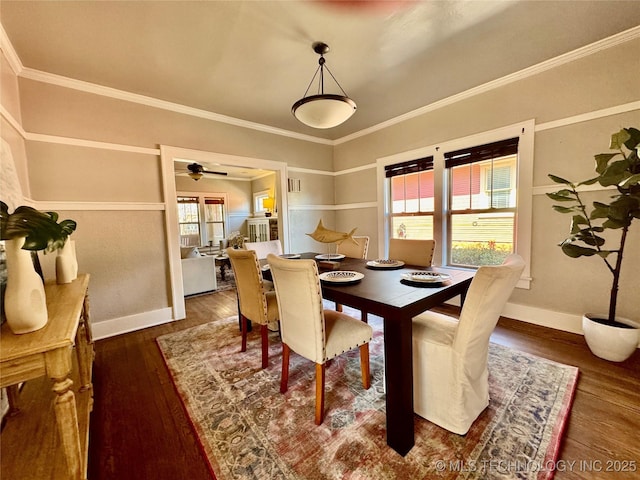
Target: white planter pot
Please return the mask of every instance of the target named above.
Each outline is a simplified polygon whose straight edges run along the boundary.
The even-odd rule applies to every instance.
[[[7,284],[4,301],[5,313],[8,325],[13,333],[18,334],[33,332],[45,326],[48,320],[48,315],[44,287],[41,277],[35,271],[30,251],[21,249],[25,240],[24,236],[16,239],[5,240],[7,260]]]
[[[68,238],[63,248],[59,249],[56,259],[56,276],[57,284],[63,284],[70,283],[77,278],[78,267],[75,250],[75,241]]]
[[[597,356],[606,360],[617,362],[623,361],[630,357],[635,351],[640,340],[640,325],[628,319],[616,317],[617,322],[630,326],[631,328],[617,327],[597,322],[592,318],[605,319],[609,316],[606,314],[595,314],[587,313],[583,315],[582,326],[585,339],[591,351]]]

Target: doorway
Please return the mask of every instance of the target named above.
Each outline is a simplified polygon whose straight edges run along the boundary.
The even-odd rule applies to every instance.
[[[161,146],[161,161],[164,203],[165,203],[165,228],[167,239],[167,257],[169,261],[169,269],[172,306],[172,320],[184,319],[186,315],[182,277],[182,268],[181,264],[177,209],[177,198],[174,162],[178,160],[187,160],[199,163],[213,163],[235,167],[243,167],[274,171],[276,175],[275,188],[276,201],[279,206],[278,214],[284,251],[288,251],[290,242],[289,238],[287,192],[287,164],[282,162],[210,152],[167,146]]]

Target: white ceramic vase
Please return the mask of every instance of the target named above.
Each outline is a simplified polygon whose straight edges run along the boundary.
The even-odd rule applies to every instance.
[[[631,328],[617,327],[601,323],[592,319],[605,319],[609,316],[606,314],[595,314],[587,313],[583,315],[582,326],[585,339],[591,351],[597,356],[606,360],[617,362],[623,361],[630,357],[638,347],[640,339],[640,325],[628,319],[617,317],[615,321],[628,326]]]
[[[48,320],[48,316],[44,286],[41,278],[35,270],[30,251],[21,249],[25,241],[25,236],[5,241],[7,269],[7,283],[4,301],[5,314],[8,326],[14,334],[23,334],[38,330],[45,326]]]
[[[62,248],[58,250],[58,253],[56,257],[56,280],[57,284],[65,284],[70,283],[77,278],[78,267],[75,249],[75,242],[68,237],[67,240]]]

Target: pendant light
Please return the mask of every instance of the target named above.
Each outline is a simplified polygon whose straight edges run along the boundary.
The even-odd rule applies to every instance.
[[[303,98],[294,103],[292,110],[293,115],[300,121],[305,124],[314,128],[323,129],[331,128],[339,125],[346,121],[354,114],[357,107],[355,102],[348,97],[329,69],[325,64],[324,54],[329,53],[329,46],[322,42],[316,42],[311,46],[315,52],[320,55],[319,62],[319,66],[304,94]],[[326,69],[342,92],[343,95],[324,93],[324,70]],[[318,89],[319,93],[315,95],[306,96],[309,89],[318,75],[319,72]]]

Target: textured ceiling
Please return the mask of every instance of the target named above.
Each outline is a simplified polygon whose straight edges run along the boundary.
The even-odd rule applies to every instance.
[[[639,1],[415,1],[359,2],[297,1],[219,1],[185,2],[155,1],[46,2],[1,0],[0,22],[24,67],[131,92],[277,128],[328,139],[337,139],[639,25],[640,11]],[[359,109],[344,125],[329,130],[316,130],[301,124],[291,115],[291,105],[303,95],[317,67],[317,55],[310,49],[313,41],[325,41],[332,49],[326,56],[327,65]],[[334,94],[329,81],[324,91]]]

